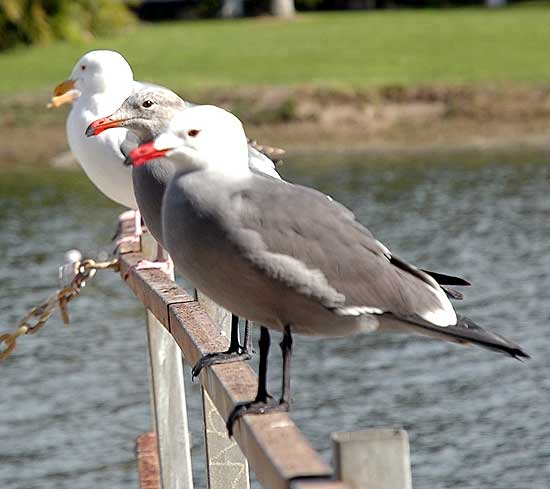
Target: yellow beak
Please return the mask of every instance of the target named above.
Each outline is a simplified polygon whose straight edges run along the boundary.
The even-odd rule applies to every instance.
[[[54,95],[51,99],[49,103],[47,104],[47,108],[56,108],[67,103],[71,103],[80,96],[80,92],[75,88],[75,82],[72,80],[65,80],[56,86],[54,90]]]

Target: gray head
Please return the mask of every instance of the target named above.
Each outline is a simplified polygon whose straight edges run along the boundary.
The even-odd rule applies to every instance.
[[[189,107],[190,105],[173,92],[161,87],[148,87],[132,94],[125,100],[120,108],[111,115],[93,122],[86,131],[87,136],[97,135],[110,128],[119,127],[124,127],[136,134],[142,144],[153,140],[167,130],[169,123],[175,114]]]

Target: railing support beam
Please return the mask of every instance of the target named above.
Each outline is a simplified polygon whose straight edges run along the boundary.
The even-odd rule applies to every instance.
[[[412,489],[409,443],[406,431],[399,429],[373,429],[360,432],[341,432],[332,434],[333,446],[333,456],[335,464],[336,476],[350,485],[352,489]]]
[[[147,331],[151,384],[153,425],[158,437],[158,447],[162,489],[193,489],[191,458],[183,369],[181,351],[171,335],[151,312],[147,311]],[[157,243],[149,234],[142,235],[142,242],[143,256],[151,260],[156,255]],[[173,280],[173,276],[165,278]]]

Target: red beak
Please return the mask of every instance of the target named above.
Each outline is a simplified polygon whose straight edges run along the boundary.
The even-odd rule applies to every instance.
[[[150,142],[139,146],[130,152],[130,159],[133,166],[140,166],[153,159],[164,157],[170,149],[158,150],[154,147],[154,142]]]
[[[124,122],[123,118],[118,120],[110,118],[112,116],[106,116],[108,117],[101,118],[91,123],[86,130],[85,135],[89,137],[98,135],[109,128],[113,128],[120,127],[122,122]]]

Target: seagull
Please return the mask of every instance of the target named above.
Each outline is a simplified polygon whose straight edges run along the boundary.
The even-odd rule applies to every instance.
[[[194,105],[181,99],[176,93],[162,87],[149,87],[141,90],[128,97],[119,109],[109,116],[96,120],[89,125],[86,131],[87,136],[96,136],[110,129],[123,127],[134,133],[141,143],[152,141],[168,128],[170,122],[176,114]],[[132,174],[135,197],[142,216],[149,230],[159,243],[163,243],[161,208],[164,192],[175,172],[174,164],[168,158],[158,158],[146,165],[134,167]],[[192,370],[193,379],[198,376],[203,367],[219,363],[248,359],[252,350],[249,323],[245,322],[244,347],[238,342],[238,325],[231,327],[231,342],[227,351],[207,354],[199,360]],[[248,163],[251,170],[279,179],[280,175],[276,171],[274,162],[270,158],[278,158],[284,150],[260,146],[248,139]],[[462,279],[428,272],[442,281],[456,285],[470,285]],[[162,267],[166,262],[161,259],[161,249],[154,263],[143,261],[135,268]],[[446,291],[454,298],[462,298],[461,293],[447,287]]]
[[[259,380],[256,399],[235,406],[227,422],[228,433],[242,415],[288,410],[290,397],[290,363],[294,333],[326,337],[335,337],[375,331],[413,332],[464,345],[473,344],[521,359],[530,357],[518,345],[497,334],[483,329],[471,320],[456,313],[446,293],[430,275],[396,256],[359,222],[350,210],[314,189],[267,177],[249,170],[246,139],[241,122],[232,114],[215,106],[197,106],[178,113],[170,123],[169,130],[151,142],[136,148],[130,155],[134,166],[139,166],[154,158],[165,157],[174,162],[175,174],[166,191],[163,204],[164,242],[179,271],[196,287],[232,313],[261,325]],[[270,329],[282,332],[283,379],[281,400],[273,402],[266,385],[267,357],[270,346]]]
[[[139,143],[149,142],[166,130],[170,121],[176,113],[194,105],[184,100],[172,91],[160,86],[150,86],[132,93],[114,113],[91,122],[85,131],[85,136],[99,138],[110,133],[117,133],[121,128],[130,132]],[[131,173],[131,183],[139,211],[148,229],[158,243],[157,255],[154,261],[142,260],[133,268],[138,269],[158,268],[171,275],[173,268],[171,258],[164,259],[161,212],[161,206],[164,192],[174,173],[173,164],[165,158],[155,160],[148,165],[134,168]],[[238,317],[234,316],[232,321],[230,346],[227,351],[205,355],[192,369],[195,378],[204,366],[250,359],[252,350],[249,323],[245,322],[243,346],[239,340]],[[274,178],[280,177],[271,158],[278,158],[284,152],[280,149],[260,146],[256,142],[248,141],[248,160],[251,168],[255,171],[261,172]],[[126,153],[122,148],[116,164],[122,168]],[[125,139],[121,144],[127,144]]]
[[[123,206],[135,211],[137,206],[132,187],[131,170],[122,164],[129,150],[139,143],[124,129],[118,129],[93,140],[85,137],[85,130],[91,122],[114,111],[133,92],[144,87],[142,83],[134,81],[132,71],[128,63],[120,53],[104,50],[90,51],[80,58],[74,67],[68,79],[58,85],[54,91],[54,96],[48,106],[55,108],[67,103],[73,103],[67,119],[66,128],[69,147],[86,174],[98,189],[110,199]],[[136,229],[140,229],[140,219],[136,212],[131,212],[136,218]]]

